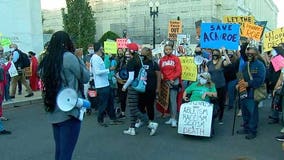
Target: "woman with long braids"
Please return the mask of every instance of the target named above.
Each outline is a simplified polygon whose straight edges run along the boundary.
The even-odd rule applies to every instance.
[[[72,160],[72,155],[79,135],[81,123],[82,122],[78,119],[79,115],[79,108],[75,107],[70,111],[66,112],[61,111],[58,107],[56,103],[56,98],[59,91],[66,87],[76,90],[80,98],[82,95],[78,88],[78,83],[87,83],[89,80],[89,72],[86,68],[82,60],[79,59],[73,54],[74,50],[73,44],[69,36],[66,32],[62,31],[58,31],[52,35],[49,45],[47,49],[47,54],[44,58],[40,65],[39,69],[39,73],[43,83],[43,96],[45,108],[48,113],[50,123],[52,124],[55,143],[55,160]]]

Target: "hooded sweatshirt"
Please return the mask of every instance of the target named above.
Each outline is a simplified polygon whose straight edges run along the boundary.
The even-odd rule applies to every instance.
[[[160,59],[159,64],[160,69],[161,73],[163,76],[163,80],[174,80],[178,78],[180,79],[181,78],[182,70],[180,61],[178,57],[172,54],[168,55],[166,55]]]

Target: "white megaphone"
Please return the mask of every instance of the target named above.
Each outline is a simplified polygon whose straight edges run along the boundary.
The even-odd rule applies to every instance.
[[[78,97],[78,95],[74,89],[70,88],[66,88],[62,90],[61,90],[57,96],[56,102],[59,109],[65,112],[67,112],[71,110],[75,107],[79,108],[80,109],[80,113],[79,118],[82,122],[84,114],[86,111],[86,109],[90,108],[90,104],[91,105],[89,101]]]

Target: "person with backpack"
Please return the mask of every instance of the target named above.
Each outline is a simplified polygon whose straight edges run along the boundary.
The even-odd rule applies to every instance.
[[[136,123],[139,117],[143,122],[147,121],[146,118],[147,120],[146,116],[143,116],[139,110],[138,105],[139,92],[137,91],[131,86],[135,78],[137,78],[141,67],[143,67],[139,56],[138,53],[138,45],[135,43],[130,43],[126,45],[128,49],[130,54],[130,58],[127,64],[127,68],[129,76],[125,84],[123,85],[122,90],[124,93],[127,89],[128,90],[127,97],[127,102],[128,102],[127,106],[129,107],[130,111],[130,125],[128,129],[123,131],[124,134],[135,136],[136,135],[135,126]]]
[[[22,52],[23,51],[19,50],[17,45],[15,44],[11,44],[9,47],[11,52],[13,56],[13,60],[12,60],[15,65],[16,68],[18,72],[18,75],[13,77],[12,78],[12,83],[10,95],[11,98],[15,98],[15,94],[18,81],[19,80],[21,81],[24,86],[25,86],[28,93],[25,97],[30,97],[34,95],[31,88],[28,84],[26,80],[25,73],[24,69],[27,67],[31,66],[30,65],[29,59],[27,54]]]
[[[150,48],[144,47],[141,51],[141,56],[143,60],[143,64],[146,70],[147,74],[146,86],[146,90],[144,93],[140,93],[139,96],[139,109],[144,115],[147,111],[148,118],[149,120],[148,127],[150,130],[150,134],[151,136],[155,134],[158,127],[158,123],[154,122],[154,105],[155,99],[157,96],[159,92],[160,86],[160,70],[158,65],[153,59],[152,52]],[[137,124],[142,124],[142,122],[138,123],[135,124],[139,125]],[[139,126],[141,125],[137,126],[135,127],[141,127]]]

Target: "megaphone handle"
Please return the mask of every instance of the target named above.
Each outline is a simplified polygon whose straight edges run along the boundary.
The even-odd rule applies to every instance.
[[[84,117],[84,113],[86,112],[86,107],[85,109],[84,107],[80,109],[79,121],[80,119],[82,121]]]

